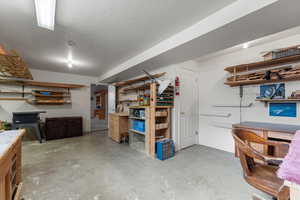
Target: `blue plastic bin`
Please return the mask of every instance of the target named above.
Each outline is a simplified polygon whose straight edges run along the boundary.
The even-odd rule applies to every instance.
[[[175,148],[173,140],[169,139],[165,139],[156,142],[156,150],[157,158],[160,160],[165,160],[170,158],[174,156],[175,154]]]
[[[137,131],[142,132],[144,133],[145,131],[145,121],[139,120],[133,120],[133,125],[132,129]]]

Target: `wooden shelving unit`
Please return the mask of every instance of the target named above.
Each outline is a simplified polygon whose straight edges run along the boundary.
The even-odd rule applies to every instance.
[[[117,108],[117,112],[128,112],[129,107],[142,105],[146,105],[149,106],[151,89],[151,81],[148,76],[144,76],[146,77],[143,77],[127,81],[115,83],[116,87],[117,85],[116,100]],[[174,102],[174,86],[170,85],[160,96],[156,95],[156,106],[173,106]],[[164,75],[166,73],[160,73],[152,76],[153,77],[158,78]],[[156,87],[156,94],[158,90],[157,88],[159,87]],[[144,101],[142,100],[140,99],[144,99]]]
[[[232,66],[225,68],[225,71],[227,71],[230,73],[237,73],[250,71],[255,70],[268,68],[284,64],[288,64],[300,61],[300,55],[296,55],[294,56],[290,56],[282,58],[269,60],[251,63],[247,64],[243,64],[234,66]]]
[[[167,138],[171,138],[171,112],[172,106],[157,106],[157,93],[156,91],[157,87],[157,83],[152,83],[150,87],[151,88],[150,99],[150,106],[131,106],[129,113],[129,127],[130,139],[130,143],[131,147],[136,141],[144,143],[145,152],[154,159],[156,157],[155,146],[158,140]],[[144,124],[144,130],[146,131],[135,130],[133,125],[135,120],[139,120],[138,124]]]
[[[300,66],[294,67],[292,65],[281,67],[275,68],[273,67],[284,65],[300,62],[300,55],[296,55],[294,56],[290,56],[282,58],[263,61],[246,64],[238,65],[225,68],[225,71],[228,71],[232,76],[228,78],[225,84],[233,87],[247,85],[251,85],[271,83],[295,81],[300,80]],[[270,72],[270,77],[268,81],[265,77],[266,72]],[[252,72],[255,70],[260,70],[258,71]]]
[[[275,103],[283,103],[287,102],[285,103],[292,102],[300,102],[300,99],[256,99],[256,101],[264,102]]]
[[[70,89],[76,89],[84,87],[84,85],[57,83],[40,82],[32,81],[28,81],[0,80],[0,84],[4,84],[21,86],[22,91],[0,91],[0,95],[4,95],[4,97],[0,97],[0,100],[7,101],[25,101],[30,104],[37,105],[56,105],[71,104],[71,96]],[[25,91],[25,87],[37,88],[35,87],[47,88],[45,89],[33,89],[29,92],[30,91]],[[16,95],[21,95],[21,97],[16,97]]]

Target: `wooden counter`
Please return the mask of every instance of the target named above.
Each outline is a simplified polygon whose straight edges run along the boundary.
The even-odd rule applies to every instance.
[[[264,138],[269,140],[282,141],[289,142],[293,139],[294,135],[297,130],[300,130],[300,126],[295,125],[279,124],[270,123],[254,122],[241,122],[243,123],[235,124],[234,123],[233,128],[237,128],[246,129],[251,131]],[[261,145],[255,144],[257,145],[253,145],[254,148],[265,154],[271,154],[270,152],[270,148],[266,148],[262,145]],[[273,152],[274,157],[275,156],[283,157],[287,154],[287,150],[285,151],[277,152]]]
[[[16,130],[12,131],[7,131],[0,133],[0,200],[20,200],[20,193],[22,185],[21,180],[21,141],[22,137],[25,133],[25,130]]]
[[[109,127],[108,134],[112,139],[113,140],[119,143],[121,142],[122,137],[128,135],[128,120],[129,114],[127,113],[110,113],[109,116]]]

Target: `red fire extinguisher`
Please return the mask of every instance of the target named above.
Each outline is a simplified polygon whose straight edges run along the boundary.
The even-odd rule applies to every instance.
[[[180,94],[180,90],[179,92],[180,87],[180,83],[178,75],[175,80],[175,92],[176,96],[179,96]]]

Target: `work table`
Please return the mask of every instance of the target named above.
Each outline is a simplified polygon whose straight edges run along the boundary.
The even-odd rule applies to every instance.
[[[270,123],[256,122],[252,122],[248,121],[250,122],[243,122],[238,124],[234,124],[232,128],[244,129],[248,130],[267,140],[270,140],[286,142],[290,143],[294,137],[295,134],[297,130],[300,130],[300,126],[295,125],[281,124]],[[265,155],[269,155],[279,157],[283,157],[287,154],[288,150],[289,149],[275,149],[271,146],[267,147],[263,145],[257,144],[253,144],[252,147],[254,148],[258,151],[265,154]],[[236,154],[237,156],[237,151]]]
[[[21,138],[24,133],[24,130],[14,130],[10,131],[5,131],[0,133],[0,160],[6,154],[9,149],[18,139],[20,136]]]
[[[21,142],[22,137],[25,133],[24,129],[20,130],[0,132],[0,191],[0,200],[20,200],[20,193],[22,185],[21,180],[21,169],[22,171],[21,162],[21,150],[22,140]]]
[[[242,122],[238,124],[234,124],[234,127],[241,127],[245,128],[254,129],[260,131],[269,131],[280,132],[290,134],[296,134],[294,133],[298,130],[300,130],[300,126],[298,125],[279,124],[271,123],[255,122],[247,121],[246,122]]]

